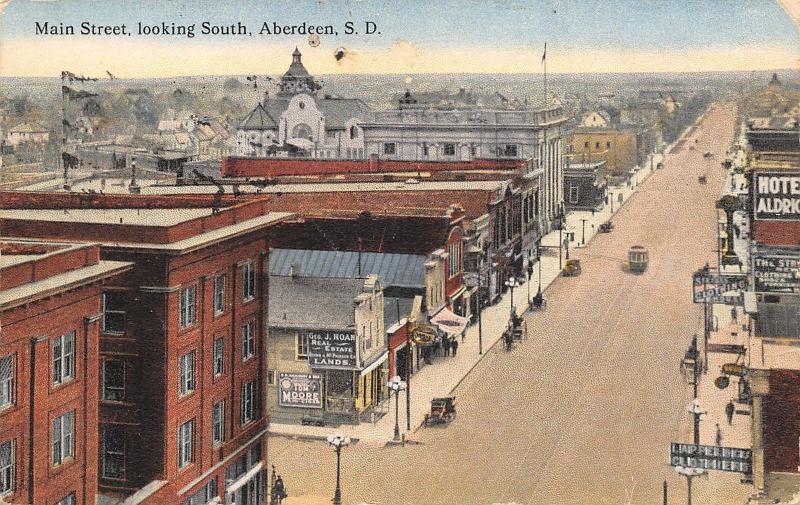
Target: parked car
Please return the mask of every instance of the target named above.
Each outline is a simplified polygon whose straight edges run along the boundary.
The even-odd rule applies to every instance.
[[[572,276],[578,276],[581,272],[581,267],[580,260],[574,259],[570,259],[572,260],[567,260],[562,270],[562,275],[567,277]]]

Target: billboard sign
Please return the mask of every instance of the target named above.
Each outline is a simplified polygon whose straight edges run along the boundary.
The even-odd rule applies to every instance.
[[[357,369],[356,338],[355,332],[339,331],[310,331],[306,333],[309,365],[313,368],[344,369]]]
[[[753,189],[754,219],[759,220],[781,220],[800,221],[800,172],[760,172],[753,175]]]
[[[750,474],[752,470],[752,451],[748,449],[690,444],[670,443],[670,465],[674,467],[693,468]]]
[[[796,254],[792,256],[786,255],[756,253],[753,258],[753,269],[755,281],[755,290],[759,292],[780,293],[800,293],[800,255]]]
[[[282,407],[309,408],[322,409],[322,396],[321,392],[322,388],[321,376],[312,374],[286,373],[280,373],[278,384],[278,404]]]
[[[693,274],[693,303],[716,303],[732,305],[743,305],[743,296],[741,291],[747,289],[748,285],[747,277],[743,274],[721,274],[709,271],[699,270]]]

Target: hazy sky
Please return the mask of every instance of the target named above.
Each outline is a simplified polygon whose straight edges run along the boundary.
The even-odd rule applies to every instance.
[[[771,0],[715,0],[693,1],[667,0],[413,0],[397,1],[315,0],[172,1],[68,0],[41,1],[11,0],[0,17],[0,75],[58,75],[63,68],[88,75],[109,72],[125,77],[211,74],[282,73],[295,46],[299,46],[311,73],[518,72],[541,72],[542,45],[548,44],[548,72],[740,70],[797,67],[800,56],[800,33],[780,6]],[[74,26],[77,34],[82,22],[109,25],[125,24],[132,36],[35,35],[36,22]],[[339,35],[322,35],[319,47],[312,48],[304,35],[259,35],[263,23],[298,24],[305,22],[316,25],[332,25]],[[147,25],[195,24],[195,36],[137,36],[137,22]],[[203,21],[225,26],[241,21],[251,32],[247,35],[222,37],[199,34]],[[350,21],[362,33],[365,21],[375,21],[379,34],[344,35],[345,22]],[[332,54],[338,46],[346,47],[349,55],[337,63]]]

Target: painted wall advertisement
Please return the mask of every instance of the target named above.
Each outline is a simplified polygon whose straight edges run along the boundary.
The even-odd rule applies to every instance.
[[[754,265],[755,289],[759,292],[794,293],[800,293],[800,256],[787,256],[775,254],[759,254],[754,256],[753,261]]]
[[[800,220],[800,172],[763,172],[754,174],[753,178],[755,214],[755,220]]]
[[[322,409],[321,380],[321,376],[312,374],[284,373],[280,373],[278,383],[279,393],[278,402],[281,407],[317,408]]]
[[[353,369],[357,368],[356,337],[353,332],[333,331],[311,331],[307,334],[309,365],[313,368]]]

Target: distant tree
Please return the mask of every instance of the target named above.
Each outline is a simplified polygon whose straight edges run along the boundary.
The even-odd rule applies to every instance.
[[[242,89],[243,85],[239,80],[234,77],[230,77],[225,80],[222,87],[225,92],[237,92]]]

